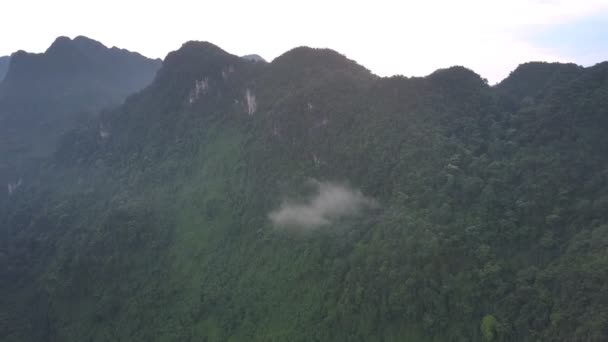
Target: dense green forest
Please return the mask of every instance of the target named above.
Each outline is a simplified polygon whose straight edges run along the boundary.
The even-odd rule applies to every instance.
[[[443,68],[424,78],[380,77],[334,51],[301,47],[288,52],[269,63],[238,58],[209,43],[189,42],[167,56],[153,83],[120,106],[63,135],[54,154],[0,204],[0,339],[4,341],[604,341],[608,339],[608,158],[608,62],[586,68],[565,64],[529,63],[521,66],[500,84],[491,87],[478,75],[463,67]]]

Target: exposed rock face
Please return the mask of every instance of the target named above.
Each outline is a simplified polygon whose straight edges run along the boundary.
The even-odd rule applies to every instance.
[[[13,194],[22,184],[22,179],[20,178],[17,182],[11,183],[8,184],[8,194],[9,196]]]
[[[247,89],[246,92],[245,96],[247,107],[247,111],[249,115],[253,115],[255,112],[257,108],[256,96],[255,95],[250,89]]]
[[[202,79],[195,81],[195,85],[189,96],[188,100],[189,104],[192,104],[202,96],[206,94],[208,89],[209,89],[209,79],[206,77]]]

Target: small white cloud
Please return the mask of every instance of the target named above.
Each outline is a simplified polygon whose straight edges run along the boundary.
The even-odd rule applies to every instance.
[[[273,211],[268,215],[275,227],[279,228],[301,230],[311,230],[330,225],[334,221],[342,218],[355,216],[367,209],[375,207],[378,205],[376,201],[365,196],[359,191],[344,185],[328,182],[322,182],[314,181],[315,193],[303,202],[285,200],[278,209]]]

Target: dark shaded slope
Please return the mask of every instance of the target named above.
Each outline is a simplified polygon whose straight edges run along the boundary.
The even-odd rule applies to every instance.
[[[105,107],[118,105],[130,94],[139,90],[151,82],[161,61],[148,59],[138,54],[115,48],[107,48],[100,43],[85,37],[77,37],[72,40],[66,37],[60,37],[43,54],[32,54],[21,51],[12,54],[10,68],[5,78],[0,84],[0,181],[4,184],[28,178],[35,167],[36,159],[48,157],[55,149],[57,141],[61,134],[95,117],[98,111]]]

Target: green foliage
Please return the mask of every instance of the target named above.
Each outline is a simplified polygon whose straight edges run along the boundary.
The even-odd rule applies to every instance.
[[[481,323],[480,330],[481,328],[482,335],[485,341],[492,341],[495,339],[499,324],[495,317],[492,315],[485,315],[482,320]]]

